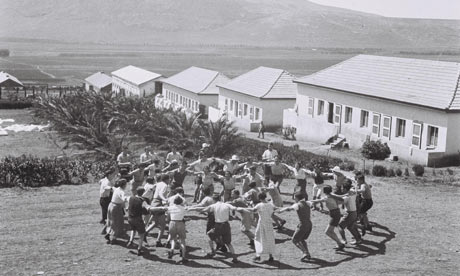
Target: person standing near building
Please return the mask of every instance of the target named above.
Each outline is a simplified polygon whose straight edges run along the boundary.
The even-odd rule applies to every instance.
[[[258,138],[260,138],[264,139],[265,127],[263,121],[260,121],[259,125],[258,134]]]
[[[299,192],[295,194],[295,199],[296,203],[289,207],[284,208],[278,211],[280,213],[287,211],[296,211],[298,216],[299,222],[295,231],[292,237],[292,241],[296,247],[297,247],[302,251],[303,255],[301,261],[311,260],[310,252],[309,252],[306,240],[307,240],[312,230],[311,213],[311,204],[305,200],[305,195]]]

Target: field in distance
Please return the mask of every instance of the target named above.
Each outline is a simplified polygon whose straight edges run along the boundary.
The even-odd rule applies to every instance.
[[[4,40],[0,41],[0,49],[9,49],[11,53],[10,57],[0,58],[0,69],[8,72],[28,83],[47,83],[53,85],[65,84],[74,85],[81,84],[82,80],[91,74],[98,71],[110,72],[130,64],[156,72],[168,77],[190,66],[197,66],[219,71],[232,78],[260,66],[266,66],[284,69],[298,76],[308,75],[337,63],[358,54],[368,54],[397,56],[450,61],[458,61],[460,57],[460,50],[424,49],[411,50],[407,49],[354,49],[306,48],[294,47],[290,48],[272,47],[226,46],[205,45],[201,46],[188,45],[184,46],[156,45],[116,45],[60,43],[52,41],[25,40]]]

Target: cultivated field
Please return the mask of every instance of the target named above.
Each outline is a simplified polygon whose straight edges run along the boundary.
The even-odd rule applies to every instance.
[[[357,247],[347,247],[345,252],[337,253],[333,250],[334,243],[323,234],[329,219],[327,215],[317,212],[312,212],[313,231],[308,241],[313,260],[305,264],[299,261],[301,254],[290,241],[290,236],[295,228],[297,221],[295,213],[286,213],[287,229],[281,233],[276,233],[277,251],[275,264],[254,264],[251,260],[254,254],[247,245],[247,239],[239,230],[239,221],[231,222],[235,248],[241,262],[234,266],[223,254],[212,260],[204,257],[208,249],[204,232],[205,217],[196,213],[188,214],[191,221],[187,222],[189,255],[190,261],[187,265],[175,264],[180,259],[177,255],[171,260],[167,260],[165,248],[148,247],[149,253],[141,257],[136,256],[134,248],[126,249],[124,243],[108,246],[100,232],[100,208],[98,202],[98,187],[95,183],[76,186],[47,187],[27,190],[13,189],[0,189],[0,249],[0,275],[35,275],[39,272],[49,275],[152,275],[184,275],[192,273],[196,275],[262,275],[304,275],[309,272],[318,275],[361,275],[365,273],[369,275],[456,275],[460,268],[460,239],[458,235],[460,217],[458,199],[460,195],[460,185],[448,185],[458,181],[458,177],[439,176],[439,172],[437,177],[381,178],[368,177],[368,182],[372,184],[375,204],[369,215],[375,231],[365,236],[365,242]],[[60,151],[41,133],[18,133],[11,137],[0,137],[2,143],[0,155],[25,153],[42,156],[59,155]],[[13,118],[22,123],[31,123],[32,117],[23,111],[2,111],[0,118]],[[295,182],[286,179],[282,187],[283,197],[286,205],[293,203],[289,195]],[[193,190],[193,182],[189,176],[185,183],[188,203]],[[446,181],[436,181],[444,177]],[[153,245],[153,237],[148,239]],[[311,192],[311,183],[307,189]]]
[[[298,76],[308,75],[337,63],[358,54],[371,54],[410,57],[435,60],[458,61],[459,57],[456,51],[448,55],[442,55],[442,49],[421,49],[409,52],[404,49],[336,49],[292,48],[237,47],[228,47],[207,45],[203,46],[115,45],[89,44],[78,44],[37,41],[16,41],[0,40],[0,48],[10,49],[11,57],[0,59],[0,70],[4,70],[16,76],[21,80],[31,83],[48,83],[52,85],[66,84],[73,85],[81,84],[83,79],[97,71],[111,72],[124,66],[131,64],[156,72],[168,77],[190,66],[197,66],[217,70],[229,76],[234,77],[260,66],[266,66],[284,69]]]

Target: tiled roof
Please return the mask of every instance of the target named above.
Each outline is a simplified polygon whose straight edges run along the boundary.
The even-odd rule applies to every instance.
[[[2,71],[0,71],[0,84],[4,83],[5,81],[10,80],[16,82],[18,85],[23,86],[23,85],[17,78],[6,72]]]
[[[460,110],[459,86],[460,64],[455,62],[438,61],[391,57],[364,55],[359,55],[308,76],[297,79],[295,82],[318,86],[342,91],[418,105],[439,109],[452,110]]]
[[[144,83],[158,78],[162,76],[161,75],[153,72],[148,71],[144,69],[130,65],[125,67],[124,67],[113,72],[112,71],[112,75],[120,78],[130,82],[136,85],[140,85]]]
[[[163,82],[183,89],[194,93],[205,94],[218,94],[218,90],[215,85],[227,83],[230,79],[219,72],[197,67],[191,67],[168,78],[163,80]]]
[[[102,72],[97,72],[90,76],[85,79],[85,81],[96,87],[101,88],[105,87],[111,84],[112,82],[112,78],[108,75]]]
[[[295,77],[286,71],[279,69],[264,67],[259,67],[235,78],[226,84],[218,86],[223,88],[259,98],[268,98],[277,99],[275,98],[283,99],[290,98],[295,99],[297,92],[296,84],[293,81]]]

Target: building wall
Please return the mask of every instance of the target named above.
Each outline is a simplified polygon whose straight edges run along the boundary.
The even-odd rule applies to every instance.
[[[219,100],[218,107],[224,113],[226,109],[229,115],[228,118],[233,121],[237,127],[250,131],[257,131],[260,121],[263,121],[265,126],[268,131],[271,131],[282,126],[283,122],[283,110],[291,106],[295,103],[295,99],[262,99],[246,95],[223,88],[219,88]],[[235,102],[238,102],[239,107],[238,112],[235,111]]]
[[[167,99],[175,103],[190,109],[191,111],[196,112],[200,111],[199,105],[203,105],[202,110],[204,109],[204,116],[207,116],[208,112],[208,107],[212,105],[217,107],[218,98],[217,94],[206,95],[194,93],[184,89],[165,83],[163,85],[163,89],[162,93],[165,99]],[[178,95],[178,100],[176,101],[174,93]],[[172,93],[172,96],[168,96],[168,93]],[[181,104],[180,97],[182,95],[182,102]],[[188,102],[190,99],[190,107]]]
[[[294,123],[285,121],[284,124],[295,124],[298,139],[306,140],[324,143],[335,134],[342,134],[352,148],[360,148],[367,139],[378,140],[388,143],[394,155],[419,163],[427,164],[430,153],[442,153],[452,151],[452,147],[447,145],[449,117],[445,112],[432,109],[372,98],[302,84],[298,84],[298,95],[296,104],[297,114],[297,119]],[[419,145],[413,145],[414,124],[420,124],[422,132]],[[436,147],[428,146],[429,137],[428,132],[432,127],[437,129]],[[397,137],[397,119],[405,120],[405,128],[404,137]],[[361,110],[368,111],[368,126],[362,126]],[[330,110],[329,103],[334,103],[332,111],[338,119],[332,123],[328,122]],[[319,100],[324,100],[324,111],[322,115],[318,115]],[[346,107],[352,108],[351,119],[346,123]],[[309,113],[309,98],[314,98],[313,114]],[[373,125],[374,114],[378,117],[375,134],[373,132]],[[386,122],[391,122],[386,132],[384,128],[384,117]],[[340,106],[340,112],[336,113],[336,106]],[[452,122],[459,119],[452,117]],[[460,130],[457,130],[459,136]]]
[[[149,81],[144,83],[139,86],[138,86],[118,77],[114,76],[112,76],[112,91],[116,93],[116,94],[120,94],[120,93],[123,88],[126,97],[127,96],[138,96],[143,97],[145,91],[145,96],[149,96],[150,95],[155,94],[155,85],[156,81],[154,80]]]
[[[90,91],[91,89],[96,92],[111,92],[112,90],[112,85],[110,84],[102,88],[95,86],[92,84],[86,81],[85,82],[85,89],[86,91]]]

